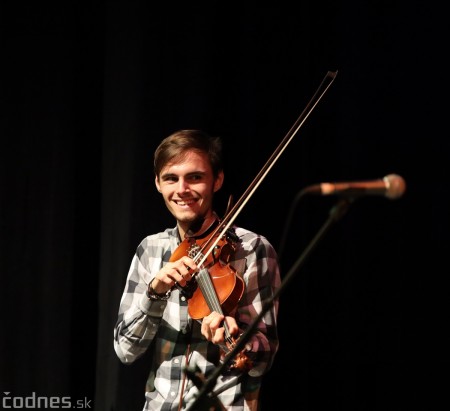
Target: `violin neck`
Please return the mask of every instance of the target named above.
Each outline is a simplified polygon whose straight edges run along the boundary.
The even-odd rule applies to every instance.
[[[203,269],[199,270],[195,277],[204,297],[210,311],[215,311],[221,314],[223,314],[222,308],[216,292],[212,281],[208,271],[206,268],[201,268]]]
[[[207,269],[203,268],[199,270],[195,277],[210,311],[214,311],[220,314],[224,314],[212,280]],[[225,337],[228,342],[232,342],[232,337],[230,333],[226,322],[224,320]]]
[[[196,274],[196,279],[199,286],[210,311],[215,311],[223,315],[223,311],[219,299],[215,290],[214,285],[207,269],[203,268]],[[242,371],[248,371],[252,366],[252,361],[242,352],[236,355],[230,367],[232,369],[238,369]],[[227,355],[235,346],[235,341],[233,337],[230,333],[226,321],[224,321],[223,324],[225,332],[225,338],[226,344],[221,347]]]

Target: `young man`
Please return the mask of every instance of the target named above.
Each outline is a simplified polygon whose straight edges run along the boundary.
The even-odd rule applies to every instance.
[[[218,255],[212,254],[203,262],[203,252],[191,251],[192,242],[196,245],[195,234],[209,233],[221,222],[213,209],[213,196],[223,185],[222,148],[221,140],[198,130],[181,130],[164,139],[155,151],[154,160],[155,183],[168,209],[176,220],[176,227],[148,236],[140,243],[132,260],[120,306],[114,333],[114,348],[120,360],[127,365],[143,355],[148,349],[152,350],[150,372],[146,386],[144,410],[189,410],[194,403],[199,410],[197,399],[201,383],[185,370],[195,370],[203,380],[220,366],[226,352],[259,314],[265,301],[271,298],[280,283],[280,276],[276,253],[265,237],[236,226],[229,228],[221,243],[228,252]],[[277,329],[278,299],[257,324],[241,354],[245,365],[240,367],[235,363],[225,367],[207,398],[216,410],[258,410],[259,392],[263,375],[270,369],[279,345]],[[198,311],[192,302],[200,301],[206,286],[202,286],[205,273],[216,288],[224,287],[222,283],[214,283],[214,277],[207,272],[225,268],[236,275],[236,284],[243,284],[233,308],[229,310],[209,309],[201,319],[191,314]],[[220,304],[229,305],[230,301],[220,301],[220,292],[215,292]],[[183,247],[187,240],[190,246]]]

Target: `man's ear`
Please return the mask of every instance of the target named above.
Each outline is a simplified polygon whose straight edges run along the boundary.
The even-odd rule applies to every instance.
[[[214,192],[216,192],[222,187],[224,180],[224,175],[223,171],[220,171],[217,176],[214,183]]]
[[[155,184],[158,191],[161,192],[161,188],[159,182],[158,176],[155,176]]]

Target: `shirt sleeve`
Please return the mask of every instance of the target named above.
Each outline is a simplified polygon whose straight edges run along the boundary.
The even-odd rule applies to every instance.
[[[162,301],[150,300],[146,294],[148,283],[153,276],[142,262],[149,260],[146,250],[145,244],[141,243],[134,256],[128,274],[124,292],[119,307],[118,319],[114,329],[114,349],[119,359],[124,363],[131,363],[144,354],[146,350],[154,338],[158,329],[167,301]],[[155,262],[158,271],[163,262]]]
[[[246,346],[249,350],[245,353],[252,361],[253,365],[249,373],[252,377],[259,377],[266,373],[272,366],[279,344],[277,328],[277,319],[279,303],[277,298],[273,298],[275,291],[279,288],[281,281],[277,255],[275,250],[265,237],[248,232],[242,236],[242,249],[236,253],[236,257],[245,258],[246,262],[243,277],[246,287],[238,306],[236,318],[241,329],[245,331],[261,313],[266,301],[273,299],[271,307],[262,317],[255,327]]]

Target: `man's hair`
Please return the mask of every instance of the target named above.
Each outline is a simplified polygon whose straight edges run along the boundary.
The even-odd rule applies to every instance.
[[[194,151],[207,154],[210,162],[214,177],[217,177],[218,173],[223,169],[222,158],[222,142],[220,137],[213,137],[202,131],[198,130],[180,130],[163,139],[155,151],[154,156],[154,173],[158,177],[163,167],[169,162],[176,158],[183,158],[187,151]]]

